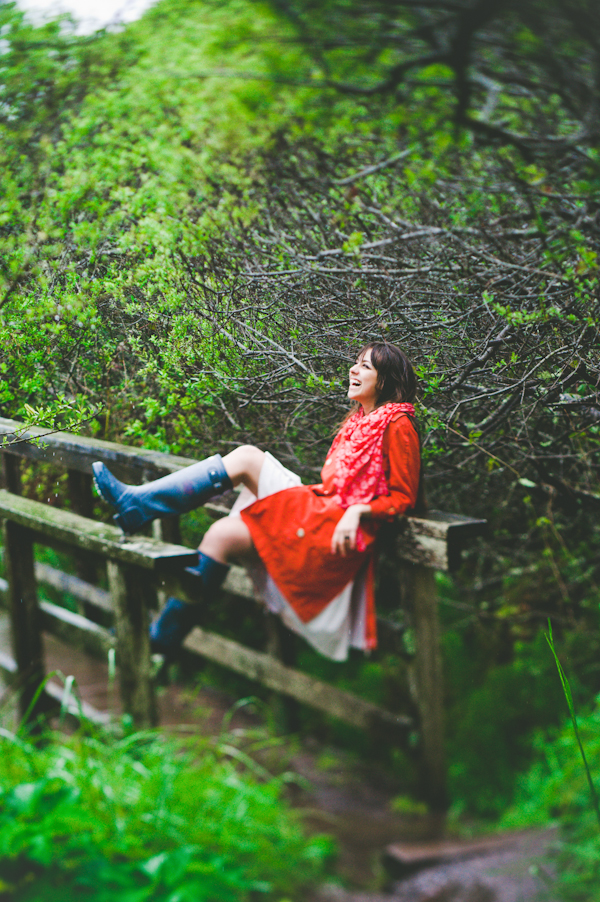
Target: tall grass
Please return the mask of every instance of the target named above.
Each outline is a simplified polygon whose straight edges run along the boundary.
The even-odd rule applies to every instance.
[[[595,812],[599,828],[600,826],[600,809],[598,796],[590,770],[578,727],[570,685],[555,649],[553,639],[551,622],[549,619],[548,624],[548,631],[546,638],[555,662],[569,711],[574,734],[581,757],[589,787],[593,807]]]
[[[600,783],[600,695],[593,710],[576,716],[570,684],[556,652],[550,623],[547,640],[555,662],[569,711],[569,720],[551,736],[539,734],[536,740],[536,760],[520,781],[514,804],[502,821],[503,826],[510,827],[556,822],[560,826],[559,839],[552,851],[552,865],[557,878],[553,888],[553,898],[575,902],[600,902],[600,813],[596,786]]]
[[[286,804],[282,791],[287,777],[271,777],[262,769],[253,766],[230,735],[215,742],[197,738],[171,738],[154,731],[135,732],[117,737],[84,724],[72,737],[50,731],[34,741],[24,733],[0,729],[0,899],[17,902],[62,902],[81,899],[96,902],[222,902],[302,898],[308,885],[321,876],[332,846],[326,837],[306,838],[296,813]]]

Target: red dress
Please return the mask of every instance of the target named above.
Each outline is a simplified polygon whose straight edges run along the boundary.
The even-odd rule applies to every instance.
[[[372,553],[379,523],[383,519],[390,519],[413,508],[417,500],[420,466],[419,438],[410,417],[404,413],[398,413],[390,422],[384,433],[382,450],[383,466],[389,494],[376,497],[370,503],[372,517],[360,519],[366,547],[364,551],[351,551],[345,556],[331,553],[331,542],[334,529],[344,511],[338,500],[334,483],[335,461],[338,444],[338,436],[334,442],[321,472],[322,484],[288,488],[255,501],[239,513],[250,530],[253,543],[269,575],[302,622],[306,623],[316,617],[355,577],[369,559],[371,563],[367,577],[366,648],[373,648],[376,644],[375,611],[374,607]]]

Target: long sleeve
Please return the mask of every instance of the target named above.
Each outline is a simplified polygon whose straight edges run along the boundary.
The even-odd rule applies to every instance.
[[[420,451],[418,434],[409,416],[401,415],[395,420],[391,421],[384,435],[382,451],[384,468],[390,493],[374,498],[370,503],[373,518],[390,519],[411,509],[416,505],[420,470]]]

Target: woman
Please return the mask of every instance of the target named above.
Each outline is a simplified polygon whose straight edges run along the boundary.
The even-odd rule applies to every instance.
[[[184,513],[204,503],[210,498],[241,483],[244,487],[229,516],[211,525],[199,548],[199,564],[189,570],[201,578],[204,592],[216,589],[224,581],[230,560],[257,551],[258,561],[249,567],[259,593],[271,610],[280,614],[286,625],[306,638],[321,653],[337,661],[346,659],[349,645],[367,650],[377,645],[373,585],[373,547],[380,522],[416,508],[419,489],[420,459],[419,439],[414,422],[415,373],[403,350],[386,343],[372,342],[364,347],[350,370],[348,396],[355,404],[336,436],[323,467],[321,484],[307,486],[268,453],[249,445],[238,447],[223,458],[218,455],[140,487],[126,486],[115,479],[101,462],[93,465],[95,481],[102,496],[118,510],[115,519],[127,534],[135,531],[156,517]],[[191,605],[171,598],[151,628],[152,649],[172,655],[198,620],[202,605]]]

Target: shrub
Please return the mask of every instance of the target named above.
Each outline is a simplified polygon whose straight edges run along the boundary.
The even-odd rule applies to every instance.
[[[231,745],[211,746],[205,740],[173,739],[151,732],[137,733],[117,739],[85,730],[71,737],[51,733],[35,745],[2,729],[0,765],[0,898],[21,902],[64,902],[64,898],[110,902],[223,902],[293,895],[319,876],[331,845],[324,837],[306,838],[296,815],[281,796],[286,776],[277,778],[250,770],[251,761]]]

